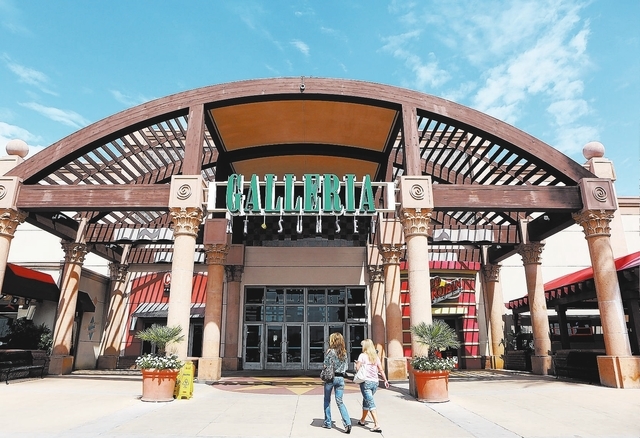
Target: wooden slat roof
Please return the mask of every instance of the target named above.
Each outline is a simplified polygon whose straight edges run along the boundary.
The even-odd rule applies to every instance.
[[[279,78],[215,85],[168,96],[131,108],[88,126],[55,143],[8,173],[23,179],[25,185],[18,201],[18,207],[31,213],[27,220],[64,238],[73,238],[74,227],[71,219],[89,218],[88,242],[105,257],[114,258],[118,252],[110,236],[120,227],[162,228],[170,225],[167,206],[168,185],[172,177],[198,168],[206,181],[225,180],[229,174],[302,173],[370,174],[377,181],[393,180],[409,172],[405,164],[407,138],[418,136],[419,173],[433,177],[436,206],[431,229],[492,229],[491,253],[494,261],[504,257],[519,243],[518,220],[534,219],[530,229],[541,239],[573,223],[570,214],[582,207],[577,183],[584,177],[595,177],[577,163],[550,146],[512,126],[470,108],[437,97],[405,89],[373,83],[336,79],[304,78],[304,90],[300,88],[302,78]],[[410,107],[415,115],[415,124],[403,127],[403,111]],[[263,239],[255,233],[251,244],[264,244],[264,239],[278,239],[273,233]],[[190,118],[203,121],[202,127],[189,125]],[[64,223],[52,220],[64,212]],[[352,244],[362,244],[361,239],[351,239]],[[242,233],[234,233],[234,238],[242,240]],[[261,220],[250,226],[259,228]]]

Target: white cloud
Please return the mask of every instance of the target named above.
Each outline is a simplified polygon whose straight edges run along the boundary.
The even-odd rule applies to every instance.
[[[14,139],[19,139],[25,141],[25,142],[36,141],[39,139],[38,138],[25,129],[19,127],[5,122],[0,122],[0,146],[4,146],[7,141]]]
[[[47,107],[34,102],[27,103],[20,103],[20,105],[33,110],[50,119],[78,129],[88,125],[90,122],[76,112],[69,110],[64,110],[52,107]]]
[[[428,91],[471,106],[506,122],[515,125],[524,118],[534,116],[532,107],[544,114],[534,114],[537,119],[548,115],[551,121],[550,137],[557,139],[554,146],[569,154],[580,150],[585,143],[598,137],[599,127],[587,125],[587,116],[593,113],[588,101],[584,98],[585,78],[592,66],[589,54],[590,21],[581,16],[588,0],[487,0],[480,2],[473,0],[460,0],[456,2],[433,0],[427,4],[410,0],[392,0],[389,11],[396,16],[400,31],[383,39],[383,49],[397,59],[402,60],[411,79],[402,81],[423,91]]]
[[[598,128],[589,126],[574,126],[570,127],[566,127],[558,131],[556,136],[556,140],[553,146],[567,155],[575,154],[579,153],[587,142],[600,138],[600,133]]]
[[[292,40],[290,44],[292,45],[302,53],[306,56],[309,56],[309,50],[310,52],[309,46],[305,43],[299,40]]]
[[[425,62],[419,56],[408,49],[411,41],[419,39],[421,32],[416,30],[402,34],[385,38],[385,44],[382,49],[389,52],[395,57],[404,61],[405,66],[411,70],[414,76],[411,85],[419,90],[426,91],[429,87],[434,88],[438,88],[449,80],[451,76],[448,72],[440,68],[434,54],[429,52],[428,56],[429,60]]]
[[[550,113],[555,117],[556,124],[562,126],[571,124],[583,116],[589,113],[589,108],[587,102],[582,99],[566,99],[568,100],[556,101],[550,104],[547,110]]]
[[[348,43],[349,41],[348,37],[341,31],[339,31],[335,29],[322,26],[321,25],[320,30],[322,33],[332,37],[339,41],[340,41],[344,43]]]
[[[498,65],[488,70],[486,83],[477,93],[473,100],[476,107],[482,111],[491,111],[492,107],[506,104],[523,103],[532,95],[544,93],[548,99],[554,101],[559,94],[563,99],[580,97],[583,87],[580,77],[584,66],[589,64],[583,51],[567,43],[567,37],[570,30],[563,21],[553,26],[548,33],[540,36],[533,46],[503,61]],[[561,93],[556,94],[560,89]]]
[[[12,61],[9,55],[3,54],[3,58],[7,66],[18,78],[20,82],[35,86],[43,92],[57,96],[57,94],[46,87],[49,81],[47,75],[39,71],[19,64]]]
[[[19,139],[25,141],[29,146],[29,152],[28,156],[31,156],[47,147],[33,143],[38,143],[42,141],[42,139],[23,128],[4,122],[0,122],[0,153],[4,154],[6,145],[10,140]]]
[[[127,106],[131,107],[136,106],[149,101],[152,100],[140,94],[133,96],[125,94],[117,90],[110,90],[110,92],[115,99],[119,102]]]

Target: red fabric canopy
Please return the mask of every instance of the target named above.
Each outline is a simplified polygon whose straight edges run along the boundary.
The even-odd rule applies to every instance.
[[[10,263],[7,263],[4,279],[2,286],[2,294],[6,295],[10,295],[39,300],[44,300],[57,302],[60,294],[60,290],[51,275],[40,272]]]
[[[556,290],[560,293],[562,289],[593,279],[593,270],[591,266],[580,270],[560,277],[545,283],[544,288],[546,298],[556,297]],[[640,251],[615,259],[616,270],[621,271],[634,268],[640,265]],[[528,297],[521,298],[512,300],[505,304],[508,309],[514,309],[528,305]]]
[[[544,289],[546,293],[556,289],[585,281],[593,278],[593,271],[592,267],[589,267],[560,277],[545,284]],[[616,271],[619,271],[635,267],[636,266],[640,266],[640,251],[619,258],[615,260]]]

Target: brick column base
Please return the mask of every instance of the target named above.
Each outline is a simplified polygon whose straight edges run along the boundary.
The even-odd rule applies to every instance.
[[[532,373],[539,375],[547,375],[551,373],[552,367],[552,360],[551,356],[547,355],[543,355],[539,356],[532,355],[531,357]]]
[[[221,377],[222,363],[222,358],[198,358],[198,369],[197,378],[199,382],[215,381],[219,381]]]
[[[118,356],[114,355],[102,355],[98,357],[97,365],[97,369],[104,370],[109,370],[116,369],[118,361]]]
[[[598,356],[597,360],[600,379],[600,383],[604,386],[615,388],[632,389],[640,389],[640,357],[624,356]]]
[[[54,375],[63,375],[70,374],[73,370],[73,366],[74,360],[73,356],[67,355],[54,355],[50,357],[49,368],[49,374]]]
[[[392,381],[407,380],[408,376],[407,371],[407,362],[406,358],[386,358],[386,372],[388,380]]]

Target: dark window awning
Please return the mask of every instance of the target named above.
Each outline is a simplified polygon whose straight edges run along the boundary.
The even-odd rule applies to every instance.
[[[168,303],[140,303],[132,315],[133,317],[152,318],[167,318],[169,305]],[[204,313],[205,309],[203,303],[191,303],[191,318],[204,318]]]
[[[78,294],[76,306],[76,311],[89,312],[95,312],[95,305],[88,294],[85,292],[79,291]]]
[[[11,263],[7,263],[2,289],[2,294],[16,296],[38,300],[43,300],[57,302],[60,294],[60,290],[51,275],[16,265]]]
[[[595,287],[593,284],[593,270],[591,266],[566,275],[545,283],[545,295],[548,307],[551,307],[552,301],[563,298],[566,298],[563,301],[584,301],[595,298]],[[640,265],[640,251],[615,259],[615,264],[619,279],[626,272],[639,269]],[[521,312],[529,310],[528,296],[509,301],[505,306],[509,309]],[[566,299],[571,295],[575,295],[575,300]]]
[[[27,268],[11,263],[7,263],[4,279],[2,286],[2,294],[7,295],[40,301],[46,301],[59,302],[60,290],[52,276],[32,269]],[[79,290],[76,307],[76,311],[87,312],[95,312],[95,306],[88,293]]]

